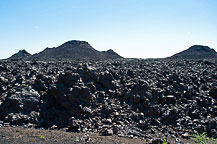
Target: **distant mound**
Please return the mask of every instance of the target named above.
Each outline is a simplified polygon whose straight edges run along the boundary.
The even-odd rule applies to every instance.
[[[207,46],[197,45],[193,45],[195,46],[192,46],[186,50],[185,50],[174,55],[168,58],[177,59],[206,59],[217,58],[217,54],[215,50]]]
[[[88,42],[84,41],[72,40],[73,41],[69,41],[63,44],[58,47],[54,48],[47,48],[41,52],[33,55],[27,59],[32,60],[34,59],[39,60],[58,60],[71,59],[75,60],[76,59],[98,60],[114,59],[118,58],[122,58],[121,56],[116,53],[112,50],[104,51],[102,52],[98,51],[91,46]]]
[[[27,58],[31,56],[32,55],[25,50],[20,50],[20,51],[11,56],[9,59],[23,59]]]
[[[113,51],[113,50],[110,49],[106,51],[102,51],[101,54],[106,56],[107,57],[111,59],[122,58],[120,55]]]

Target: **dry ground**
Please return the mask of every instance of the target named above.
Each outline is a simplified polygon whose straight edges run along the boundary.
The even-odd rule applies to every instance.
[[[0,143],[3,144],[80,144],[84,143],[95,144],[143,144],[148,143],[151,141],[139,139],[123,138],[115,136],[100,136],[97,134],[81,134],[61,131],[59,130],[50,130],[32,129],[20,128],[6,127],[2,127],[4,128],[0,128]],[[175,143],[175,139],[169,138],[170,144]],[[185,143],[193,144],[191,143],[194,143],[190,140],[186,141],[185,139]]]

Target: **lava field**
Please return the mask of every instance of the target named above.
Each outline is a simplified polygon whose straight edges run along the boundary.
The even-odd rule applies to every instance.
[[[11,126],[19,126],[31,128],[58,129],[65,129],[66,131],[82,133],[90,132],[97,133],[103,136],[114,135],[122,137],[128,137],[149,138],[161,134],[165,136],[172,135],[170,136],[188,138],[190,134],[207,132],[208,136],[217,138],[217,64],[216,60],[187,60],[149,59],[119,59],[117,60],[95,61],[28,61],[4,60],[0,61],[0,127]]]

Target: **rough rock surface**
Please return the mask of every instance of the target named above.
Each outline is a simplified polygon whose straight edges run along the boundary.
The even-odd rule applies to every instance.
[[[209,136],[217,137],[217,98],[216,94],[217,88],[217,62],[214,60],[161,60],[124,59],[124,60],[92,61],[87,62],[77,61],[49,61],[45,62],[35,61],[0,61],[0,126],[18,126],[52,129],[63,129],[74,132],[95,132],[104,136],[115,135],[122,137],[137,138],[135,137],[150,139],[160,134],[162,135],[176,137],[186,137],[192,133],[198,133],[207,132]]]

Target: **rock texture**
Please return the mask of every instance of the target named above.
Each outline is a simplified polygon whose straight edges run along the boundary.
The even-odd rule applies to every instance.
[[[45,62],[29,61],[0,61],[0,126],[15,126],[20,125],[26,127],[32,127],[50,129],[63,129],[74,132],[95,132],[104,136],[117,135],[121,137],[129,137],[151,139],[160,134],[167,136],[178,137],[187,137],[192,133],[198,133],[207,132],[209,136],[217,137],[217,101],[216,97],[217,85],[217,63],[213,60],[153,60],[123,59],[121,60],[93,61],[86,62],[80,61],[49,61]]]
[[[58,47],[54,48],[47,48],[43,51],[28,58],[28,60],[78,60],[76,59],[85,60],[100,60],[113,59],[122,58],[121,56],[116,53],[112,50],[104,51],[102,52],[98,51],[91,46],[88,42],[84,41],[73,40],[65,43]]]
[[[31,56],[32,55],[25,50],[20,50],[19,52],[11,56],[9,59],[25,59]]]
[[[185,50],[170,57],[168,58],[175,59],[208,59],[217,58],[217,54],[215,50],[210,48],[207,46],[197,45],[193,45],[195,46],[192,46],[186,50]]]

